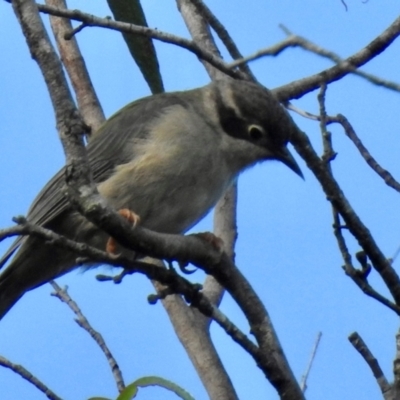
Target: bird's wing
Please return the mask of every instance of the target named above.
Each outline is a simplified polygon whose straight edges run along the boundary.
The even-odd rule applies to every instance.
[[[185,92],[181,92],[178,96],[173,93],[162,94],[145,98],[129,104],[110,117],[99,130],[87,147],[87,153],[89,162],[93,175],[94,182],[98,184],[107,179],[112,173],[116,166],[132,161],[134,157],[132,148],[137,143],[147,140],[150,124],[168,108],[178,105],[186,108],[190,106],[185,100]],[[63,189],[65,184],[65,168],[62,168],[46,185],[38,195],[32,204],[28,212],[27,219],[34,224],[44,225],[51,221],[63,212],[70,206]],[[23,237],[18,237],[0,261],[0,269],[7,260],[21,244]]]

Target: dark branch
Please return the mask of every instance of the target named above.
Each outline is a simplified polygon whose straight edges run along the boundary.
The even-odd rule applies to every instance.
[[[354,144],[363,158],[367,163],[384,181],[388,185],[400,193],[400,183],[394,178],[390,172],[383,168],[381,166],[370,153],[364,145],[358,136],[350,123],[345,116],[339,114],[335,116],[328,117],[327,122],[330,123],[337,123],[341,124],[346,134],[349,138]]]
[[[324,160],[320,159],[313,148],[308,137],[302,131],[296,131],[291,138],[291,143],[295,146],[296,150],[305,161],[320,183],[329,201],[345,221],[346,226],[362,247],[374,267],[381,276],[391,293],[397,305],[400,305],[400,280],[398,275],[388,260],[377,245],[370,232],[357,215],[329,170]]]
[[[299,98],[316,89],[323,83],[330,83],[336,81],[365,64],[388,48],[400,34],[400,17],[398,17],[389,27],[365,47],[358,52],[344,60],[336,66],[309,77],[298,80],[275,89],[274,92],[281,102],[286,102],[291,99],[295,98]]]
[[[39,390],[45,394],[48,399],[53,400],[63,400],[58,396],[37,378],[21,365],[15,364],[10,361],[4,357],[0,356],[0,365],[11,370],[16,373],[33,385]]]
[[[377,360],[374,356],[358,333],[354,332],[348,338],[350,342],[363,358],[371,370],[378,384],[385,399],[393,398],[389,396],[391,391],[391,387],[386,378]]]
[[[175,35],[150,28],[113,20],[109,18],[101,18],[77,10],[61,9],[41,4],[37,4],[39,11],[43,13],[66,18],[82,22],[88,27],[101,27],[121,32],[131,33],[150,37],[165,43],[173,44],[183,48],[198,56],[229,76],[245,78],[239,71],[234,71],[220,58],[205,50],[192,41]]]
[[[363,293],[376,300],[393,311],[400,316],[400,307],[376,291],[369,283],[367,278],[370,270],[368,264],[361,265],[361,270],[357,269],[353,266],[352,259],[343,236],[342,231],[343,227],[340,222],[340,217],[336,210],[333,207],[333,215],[334,221],[333,228],[336,239],[345,264],[343,266],[344,271],[363,292]]]
[[[124,381],[122,375],[122,373],[119,367],[117,362],[105,342],[101,334],[93,328],[87,319],[83,314],[81,310],[77,304],[70,296],[67,291],[67,288],[62,289],[55,281],[49,281],[55,291],[52,295],[56,297],[61,301],[68,305],[69,308],[74,312],[77,317],[75,320],[79,326],[88,332],[93,339],[98,345],[106,357],[111,369],[115,381],[117,385],[118,391],[121,392],[125,387]]]
[[[223,25],[202,0],[191,0],[205,19],[216,33],[226,48],[233,59],[243,59],[243,57],[229,33]],[[244,73],[252,80],[256,82],[257,80],[246,63],[239,64],[239,66],[243,73]]]

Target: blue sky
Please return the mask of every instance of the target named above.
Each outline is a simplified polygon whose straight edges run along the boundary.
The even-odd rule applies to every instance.
[[[390,380],[395,351],[396,315],[362,294],[341,269],[342,261],[333,236],[331,210],[318,184],[301,159],[297,157],[305,176],[305,182],[279,163],[266,163],[246,172],[239,180],[239,191],[237,263],[264,301],[295,374],[300,378],[306,367],[317,333],[322,330],[323,335],[308,384],[307,399],[380,399],[381,395],[369,369],[346,339],[351,332],[358,331],[370,347]],[[0,1],[0,133],[0,227],[11,226],[11,216],[24,214],[38,191],[64,163],[63,152],[56,133],[54,115],[42,77],[30,55],[9,4]],[[159,375],[182,385],[197,399],[207,398],[198,377],[177,340],[161,305],[150,306],[145,299],[154,289],[142,276],[129,277],[122,285],[95,282],[94,275],[100,271],[81,273],[78,269],[59,280],[59,284],[69,286],[69,290],[95,328],[102,333],[121,366],[126,382],[145,375]],[[25,366],[64,399],[84,399],[96,395],[115,397],[116,389],[105,359],[89,336],[72,321],[73,316],[67,307],[49,295],[52,289],[46,285],[25,296],[0,323],[0,354]],[[348,0],[348,13],[339,0],[321,1],[314,0],[267,2],[231,0],[207,3],[230,31],[243,54],[249,54],[285,38],[277,24],[283,23],[291,30],[344,57],[356,52],[386,28],[399,14],[400,6],[397,0],[376,1]],[[376,87],[357,77],[349,77],[329,86],[327,97],[328,114],[345,114],[378,161],[396,177],[400,177],[399,152],[399,94]],[[400,244],[398,195],[371,171],[339,128],[331,127],[334,147],[339,154],[333,164],[334,173],[351,203],[389,258]],[[94,84],[107,117],[130,101],[150,94],[118,33],[96,28],[86,28],[77,36]],[[241,399],[278,398],[250,358],[217,327],[212,326],[213,338]],[[298,49],[288,49],[278,58],[262,59],[251,64],[252,70],[265,86],[272,88],[330,67],[329,62]],[[194,56],[177,47],[156,42],[166,91],[182,90],[205,85],[210,80]],[[187,32],[173,1],[142,0],[149,26],[187,37]],[[19,398],[37,400],[45,398],[35,388],[8,370],[0,369],[0,393],[3,400]],[[398,39],[387,51],[366,66],[364,70],[399,82],[400,43]],[[70,6],[101,16],[111,15],[104,0],[68,1]],[[320,152],[321,144],[318,124],[294,115],[296,121]],[[238,308],[227,295],[221,309],[247,333],[249,326]],[[315,92],[293,104],[311,112],[319,111]],[[141,399],[175,398],[153,389],[141,392]],[[376,273],[372,272],[370,282],[383,293],[388,294]],[[212,219],[209,215],[193,231],[211,230]],[[357,243],[348,237],[352,254],[359,250]],[[198,271],[191,279],[201,283],[205,277]],[[0,244],[0,251],[6,251],[8,242]],[[393,265],[399,269],[399,260]]]

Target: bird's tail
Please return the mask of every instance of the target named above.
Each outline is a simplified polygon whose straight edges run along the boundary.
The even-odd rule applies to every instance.
[[[24,279],[20,280],[19,277],[21,269],[21,265],[17,264],[13,261],[0,276],[0,321],[3,317],[23,295],[27,290],[30,290],[30,285],[27,285]],[[22,269],[24,269],[24,265],[22,263]]]
[[[1,320],[4,316],[21,297],[27,292],[66,273],[74,267],[76,256],[62,249],[51,246],[47,246],[39,239],[31,237],[24,242],[10,263],[0,275],[0,318]]]

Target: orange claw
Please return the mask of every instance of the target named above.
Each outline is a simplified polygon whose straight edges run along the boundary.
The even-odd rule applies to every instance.
[[[129,209],[120,209],[118,212],[121,216],[128,220],[132,225],[134,228],[140,221],[140,217]],[[106,251],[109,253],[115,254],[116,253],[117,245],[117,241],[112,237],[110,237],[107,242],[106,247]]]

